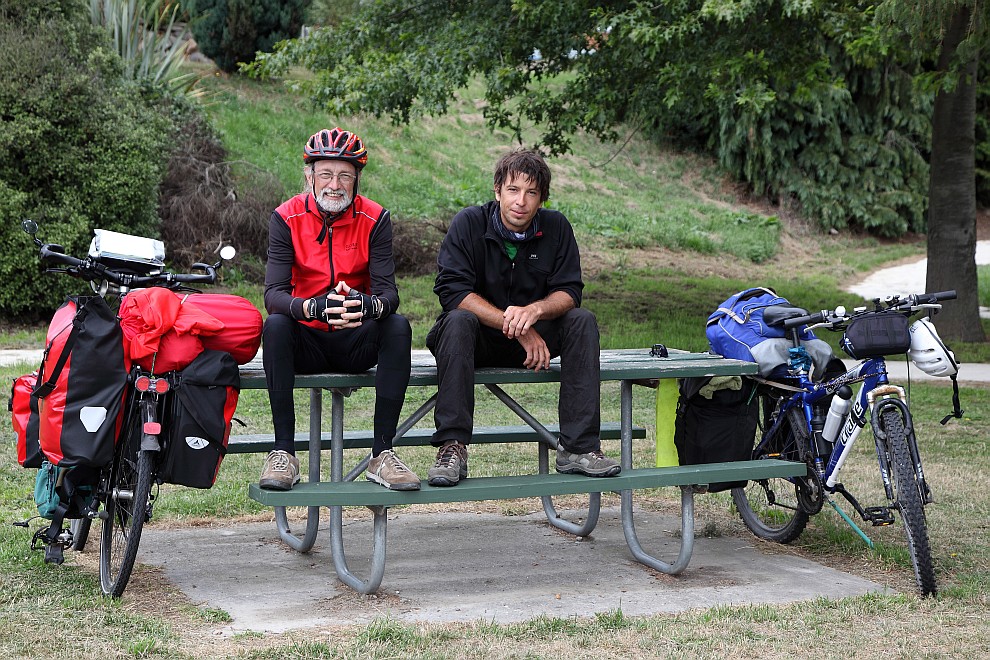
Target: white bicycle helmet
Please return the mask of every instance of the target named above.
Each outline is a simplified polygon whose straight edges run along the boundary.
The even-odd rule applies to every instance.
[[[931,376],[944,377],[950,377],[958,373],[958,364],[953,354],[941,340],[934,325],[925,317],[914,322],[910,327],[911,342],[908,355],[917,367]]]

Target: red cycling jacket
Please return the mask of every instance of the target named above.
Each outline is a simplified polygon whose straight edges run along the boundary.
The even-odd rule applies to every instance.
[[[318,329],[328,330],[327,324],[318,320],[305,320],[302,308],[305,299],[326,294],[341,280],[361,292],[377,295],[388,303],[384,306],[389,313],[396,311],[399,303],[392,249],[392,226],[389,212],[375,201],[356,194],[353,204],[341,215],[332,218],[324,216],[311,193],[301,193],[282,204],[271,215],[269,227],[269,248],[266,272],[265,303],[267,312],[287,314],[305,324]]]

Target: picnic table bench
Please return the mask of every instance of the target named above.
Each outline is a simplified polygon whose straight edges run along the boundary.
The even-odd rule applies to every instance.
[[[329,507],[331,556],[338,579],[360,593],[372,593],[378,590],[385,572],[387,507],[404,505],[540,497],[550,525],[577,536],[588,536],[599,522],[601,492],[619,492],[621,522],[628,547],[636,560],[663,573],[678,574],[686,568],[694,548],[694,486],[710,483],[802,475],[805,466],[778,460],[747,461],[675,467],[633,467],[633,438],[645,438],[645,428],[632,424],[632,385],[655,385],[660,378],[755,374],[757,365],[706,354],[670,350],[668,357],[654,356],[648,348],[601,351],[601,381],[620,381],[619,422],[602,422],[602,438],[619,438],[621,474],[607,479],[563,474],[551,470],[549,450],[557,447],[559,428],[543,424],[502,388],[503,384],[560,382],[560,360],[552,360],[550,369],[538,372],[519,368],[482,368],[475,371],[475,384],[485,386],[526,425],[477,427],[471,442],[535,442],[538,449],[538,474],[466,478],[454,487],[430,487],[424,480],[419,491],[392,491],[366,480],[354,480],[366,469],[370,453],[344,474],[344,448],[371,449],[371,432],[343,429],[345,398],[358,387],[374,387],[374,369],[358,374],[332,373],[296,376],[295,387],[310,390],[309,433],[296,435],[296,449],[309,451],[309,479],[288,491],[263,490],[255,482],[249,486],[249,497],[275,509],[277,530],[284,543],[301,552],[310,551],[317,538],[320,507]],[[669,564],[647,553],[638,540],[633,519],[633,490],[678,485],[681,489],[681,543],[677,559]],[[358,578],[348,567],[342,539],[342,510],[343,506],[366,506],[373,512],[373,538],[368,578]],[[395,446],[428,445],[433,430],[412,428],[436,405],[435,393],[397,427]],[[554,509],[553,495],[589,494],[588,512],[582,525],[561,518]],[[410,387],[437,387],[436,362],[427,351],[414,351]],[[231,453],[268,452],[274,444],[271,434],[233,436],[227,449]],[[241,389],[265,389],[265,376],[259,359],[241,367]],[[307,507],[306,531],[300,537],[290,531],[285,507]],[[322,432],[323,391],[332,392],[330,434]],[[321,450],[330,448],[330,481],[321,480]]]

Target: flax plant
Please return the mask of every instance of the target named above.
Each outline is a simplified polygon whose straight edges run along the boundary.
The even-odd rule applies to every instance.
[[[90,0],[91,22],[108,30],[115,50],[122,60],[125,78],[137,82],[146,82],[195,99],[203,97],[203,91],[194,87],[200,78],[194,73],[181,73],[180,69],[183,62],[189,38],[188,28],[184,25],[174,39],[180,7],[179,2],[171,0]]]

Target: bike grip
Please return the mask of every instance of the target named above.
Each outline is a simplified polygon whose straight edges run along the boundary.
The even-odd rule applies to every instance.
[[[910,296],[893,307],[896,309],[905,308],[913,305],[922,304],[933,304],[940,301],[955,299],[957,295],[955,290],[949,290],[947,291],[916,294]]]
[[[64,253],[62,246],[55,244],[46,244],[41,246],[39,252],[42,260],[56,261],[69,266],[79,266],[83,264],[83,261]]]
[[[785,330],[789,330],[804,325],[825,322],[827,311],[821,311],[813,314],[787,319],[782,323]]]
[[[206,265],[207,274],[173,274],[173,280],[182,283],[215,283],[216,279],[216,272],[213,267]]]

